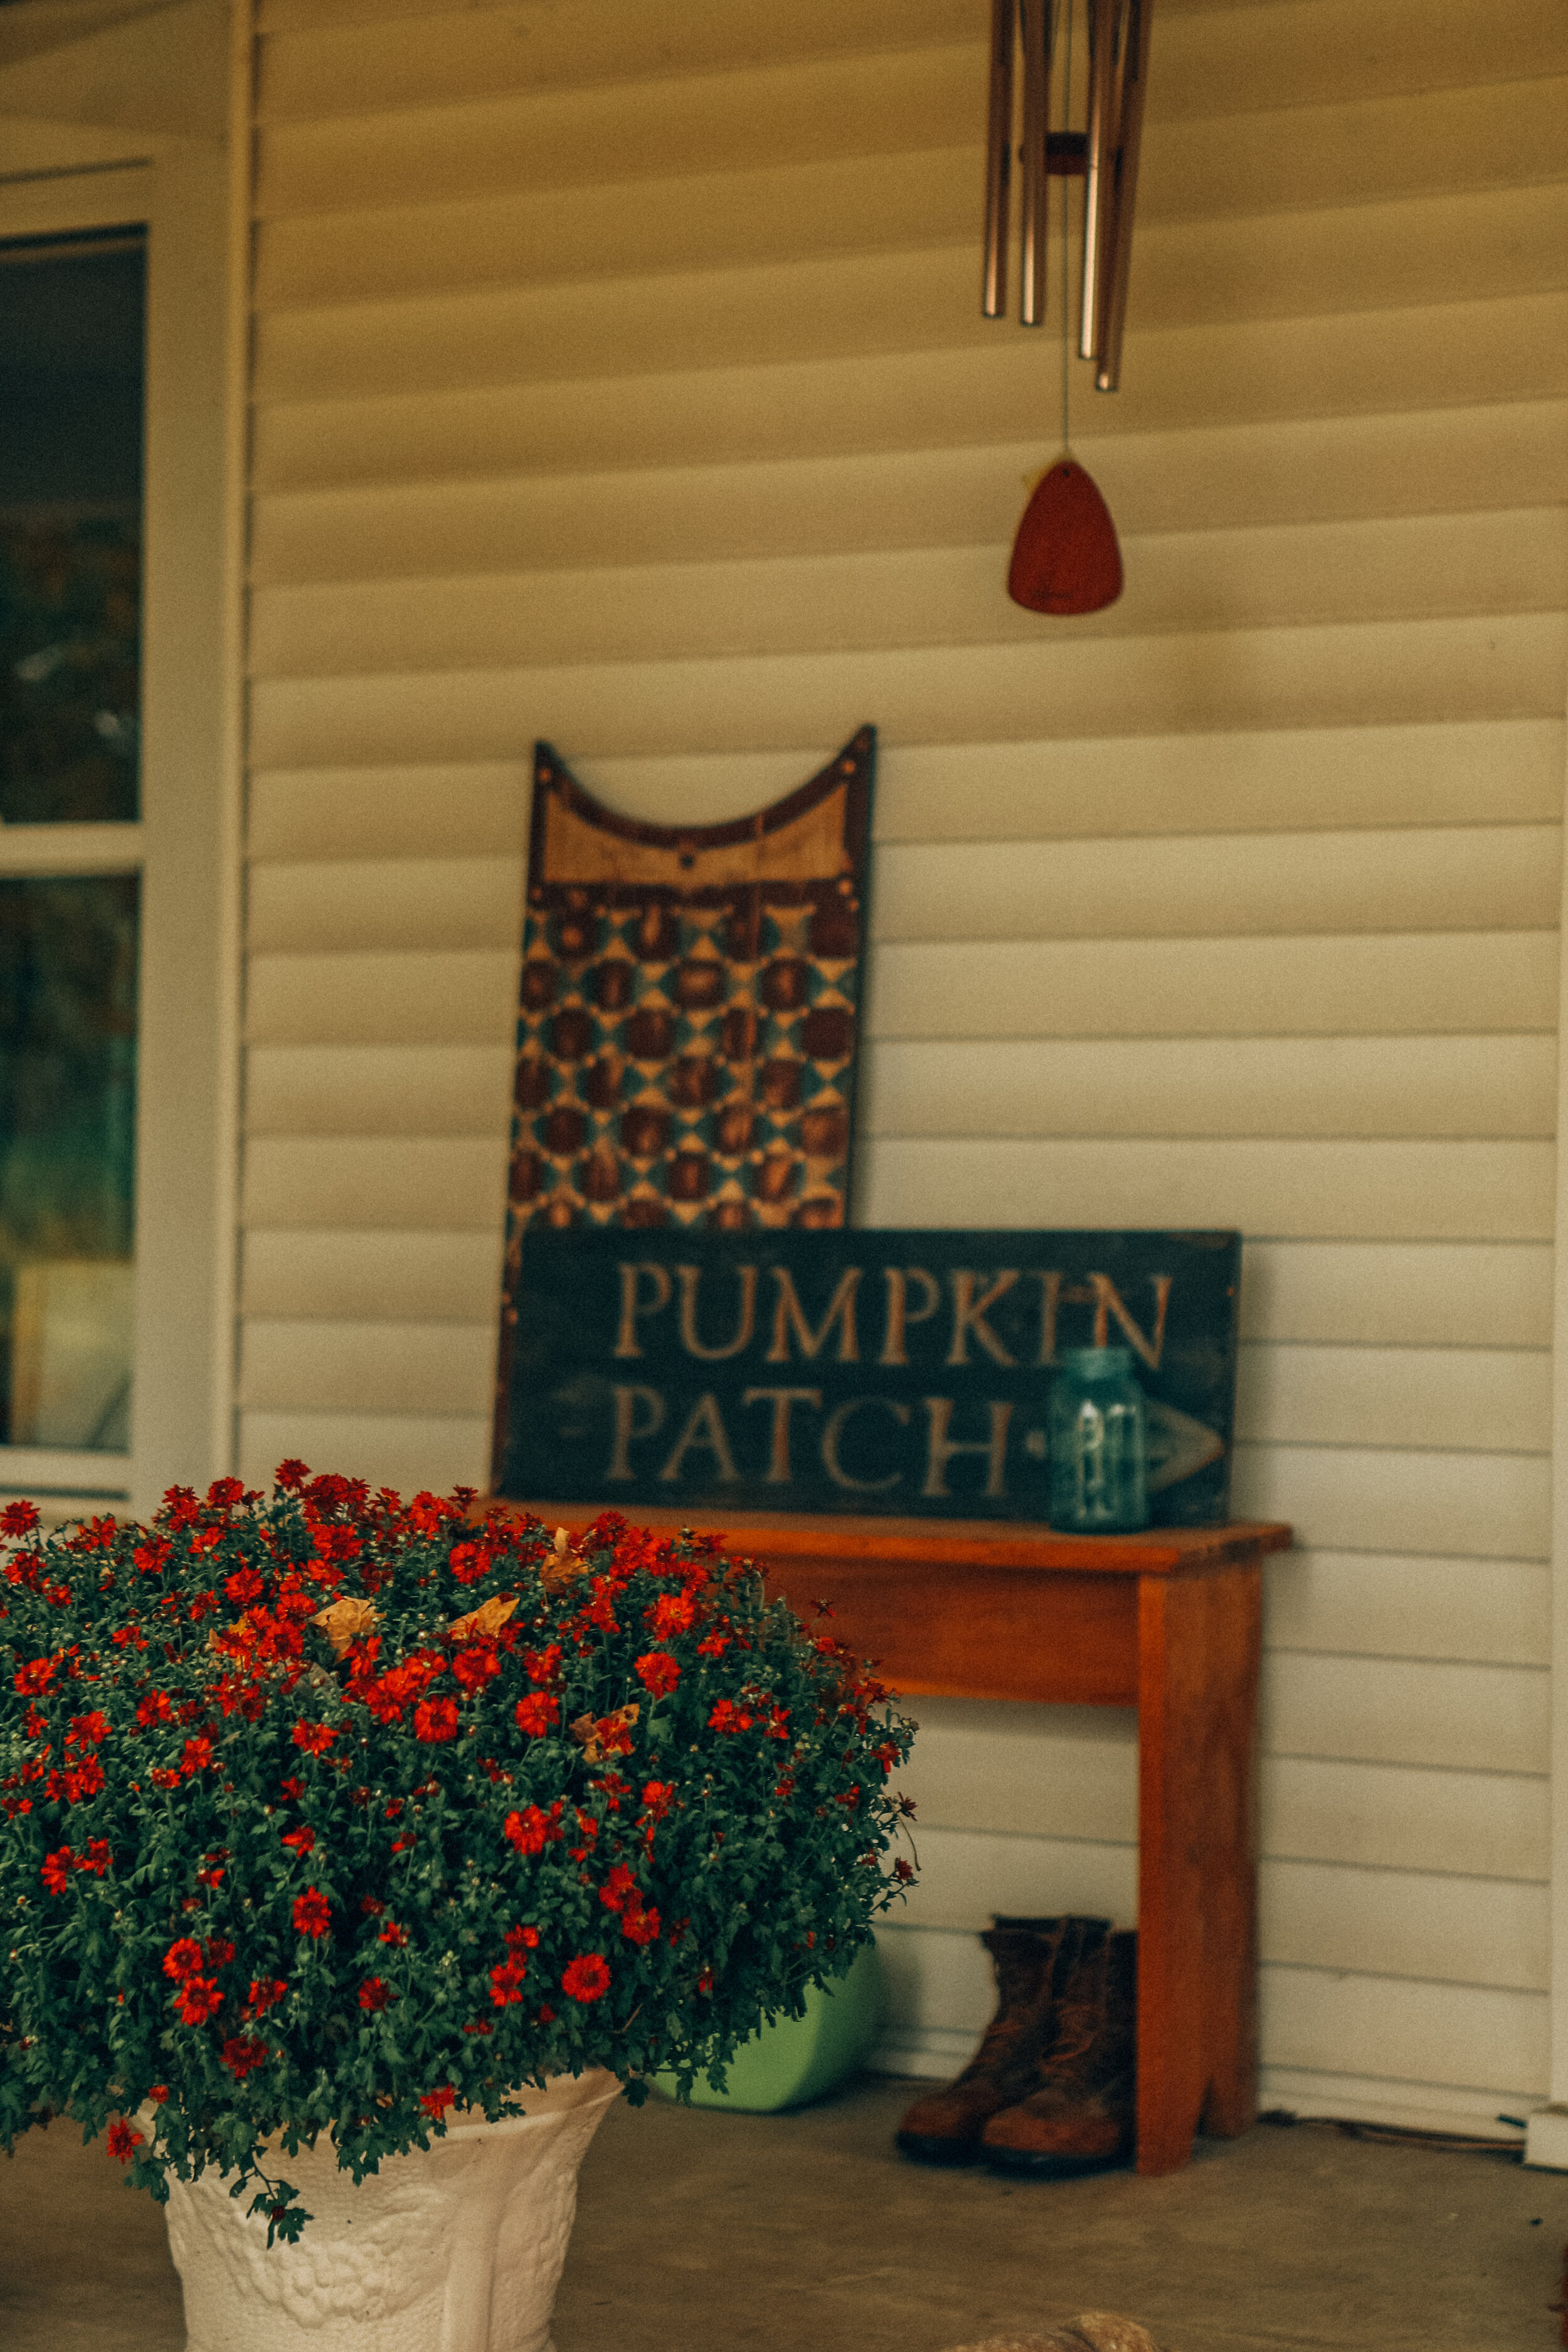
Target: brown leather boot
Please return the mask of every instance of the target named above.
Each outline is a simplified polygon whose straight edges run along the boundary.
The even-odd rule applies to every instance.
[[[1133,1930],[1113,1934],[1082,1957],[1063,1987],[1057,2007],[1054,2038],[1045,2053],[1037,2085],[1023,2100],[994,2114],[983,2127],[983,2153],[994,2168],[1040,2177],[1068,2177],[1104,2168],[1127,2159],[1135,2145],[1137,1937]]]
[[[998,1986],[997,2009],[973,2057],[955,2082],[921,2097],[907,2109],[895,2137],[903,2153],[930,2163],[963,2164],[980,2156],[982,2133],[989,2118],[1024,2097],[1038,2079],[1042,2055],[1050,2034],[1055,2000],[1085,1951],[1102,1944],[1110,1929],[1108,1921],[1069,1917],[1027,1919],[998,1916],[981,1939],[992,1957]]]

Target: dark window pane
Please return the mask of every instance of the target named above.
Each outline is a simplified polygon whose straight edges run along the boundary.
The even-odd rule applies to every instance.
[[[0,243],[0,822],[131,820],[138,814],[139,659],[145,253],[141,233],[122,230],[83,238]]]
[[[0,1439],[15,1444],[122,1451],[129,1442],[139,883],[135,877],[0,881],[0,1363],[5,1372]]]

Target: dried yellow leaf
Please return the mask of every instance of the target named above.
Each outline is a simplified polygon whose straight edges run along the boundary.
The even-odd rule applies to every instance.
[[[632,1702],[603,1718],[585,1714],[574,1720],[569,1727],[571,1737],[584,1748],[585,1760],[591,1763],[600,1762],[616,1754],[625,1752],[627,1742],[624,1736],[639,1718],[639,1703]]]
[[[555,1529],[553,1552],[542,1568],[542,1580],[546,1591],[552,1593],[559,1592],[587,1571],[586,1564],[571,1547],[569,1532],[563,1526]]]
[[[519,1607],[519,1596],[491,1596],[477,1609],[452,1622],[447,1628],[449,1640],[455,1643],[463,1643],[477,1638],[493,1639]]]
[[[369,1633],[378,1621],[378,1612],[367,1600],[343,1596],[316,1613],[312,1622],[327,1634],[336,1658],[342,1659],[354,1641]]]

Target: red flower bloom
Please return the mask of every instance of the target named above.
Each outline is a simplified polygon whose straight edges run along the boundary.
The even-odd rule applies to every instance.
[[[391,1990],[381,1978],[377,1976],[363,1980],[359,1988],[358,2003],[363,2010],[373,2012],[384,2011],[390,2004],[394,1997]]]
[[[306,1752],[314,1755],[323,1754],[339,1737],[337,1729],[321,1724],[300,1720],[294,1727],[292,1734],[293,1744]]]
[[[234,2074],[237,2082],[243,2083],[247,2074],[262,2065],[270,2053],[268,2045],[259,2040],[240,2036],[226,2038],[222,2046],[221,2054],[223,2063]]]
[[[731,1635],[716,1633],[709,1635],[697,1645],[699,1656],[716,1658],[721,1656],[725,1649],[730,1646]]]
[[[100,1745],[110,1735],[110,1727],[109,1718],[100,1710],[95,1710],[72,1717],[67,1735],[67,1746],[92,1748]]]
[[[85,1797],[90,1797],[101,1791],[105,1785],[103,1768],[96,1754],[89,1753],[77,1767],[68,1769],[62,1777],[67,1802],[74,1804]]]
[[[709,1727],[724,1735],[731,1735],[750,1727],[753,1718],[730,1699],[721,1699],[714,1705],[709,1718]]]
[[[500,1661],[492,1645],[475,1644],[459,1651],[452,1661],[452,1672],[466,1691],[476,1692],[500,1673]]]
[[[30,1532],[39,1525],[39,1513],[35,1504],[28,1500],[19,1499],[7,1504],[0,1513],[0,1537],[18,1538]]]
[[[155,1689],[146,1693],[139,1703],[136,1713],[136,1722],[140,1727],[151,1727],[153,1724],[169,1721],[174,1711],[166,1692]]]
[[[274,1474],[274,1484],[284,1491],[296,1491],[302,1486],[310,1475],[308,1465],[291,1456],[278,1465]]]
[[[293,1801],[299,1801],[304,1794],[304,1783],[296,1776],[291,1775],[279,1783],[279,1792],[285,1798]]]
[[[629,1900],[637,1897],[636,1876],[626,1864],[617,1864],[612,1869],[605,1885],[601,1887],[599,1899],[605,1908],[617,1912],[621,1911]]]
[[[558,1800],[548,1816],[536,1805],[531,1804],[524,1811],[509,1812],[503,1826],[503,1835],[521,1854],[540,1853],[547,1842],[558,1842],[563,1834],[558,1823],[562,1806]]]
[[[14,1686],[18,1694],[24,1696],[40,1695],[47,1689],[57,1672],[57,1660],[40,1656],[15,1672],[13,1678]]]
[[[574,1999],[584,2004],[593,2002],[603,1997],[609,1988],[611,1976],[607,1963],[599,1954],[576,1956],[568,1965],[562,1978],[563,1989]]]
[[[635,1672],[653,1697],[662,1696],[672,1690],[679,1678],[680,1669],[678,1662],[666,1653],[655,1651],[639,1657],[635,1661]]]
[[[64,1892],[68,1883],[73,1856],[71,1849],[67,1845],[47,1855],[40,1868],[40,1876],[47,1891],[57,1895]]]
[[[446,2111],[456,2103],[456,2092],[450,2084],[440,2085],[421,2096],[420,2105],[435,2121],[440,2121]]]
[[[182,1774],[175,1769],[153,1766],[151,1769],[150,1778],[154,1788],[166,1790],[178,1787]]]
[[[650,1779],[644,1786],[641,1801],[645,1812],[651,1820],[661,1820],[667,1815],[675,1793],[674,1785]]]
[[[241,1480],[232,1476],[224,1476],[210,1484],[207,1496],[207,1504],[222,1508],[228,1508],[239,1503],[243,1498],[245,1491]]]
[[[395,1947],[405,1947],[409,1941],[407,1931],[400,1923],[389,1919],[379,1932],[378,1940],[384,1944]]]
[[[660,1931],[660,1914],[655,1906],[643,1906],[628,1901],[622,1917],[621,1929],[622,1936],[635,1945],[643,1946],[657,1941]]]
[[[430,1744],[437,1744],[452,1739],[458,1732],[458,1718],[457,1703],[449,1698],[442,1697],[419,1702],[415,1708],[414,1727],[416,1738]]]
[[[453,1547],[449,1561],[453,1580],[461,1584],[469,1584],[482,1578],[492,1564],[492,1557],[488,1549],[473,1542],[460,1542]]]
[[[676,1595],[661,1595],[651,1610],[643,1612],[657,1640],[665,1639],[673,1634],[689,1630],[696,1621],[697,1607],[689,1593],[683,1592]]]
[[[517,1704],[513,1713],[518,1728],[529,1737],[539,1737],[547,1733],[559,1716],[559,1702],[553,1696],[537,1689]]]
[[[214,1979],[193,1975],[181,1984],[175,1995],[176,2006],[181,2021],[189,2025],[201,2025],[222,2006],[223,1995]]]
[[[541,1651],[525,1651],[523,1664],[530,1681],[537,1685],[548,1684],[557,1678],[560,1669],[563,1646],[558,1643],[552,1643]]]
[[[263,1978],[250,1981],[246,2012],[254,2019],[263,2016],[283,1998],[287,1990],[287,1984],[282,1980]]]
[[[117,2119],[110,2125],[108,2135],[108,2149],[110,2154],[123,2164],[129,2161],[135,2147],[144,2144],[143,2135],[134,2130],[122,2119]]]
[[[518,1959],[522,1950],[537,1948],[540,1941],[540,1930],[531,1926],[514,1925],[506,1934],[504,1940],[509,1953],[513,1959]]]
[[[230,1574],[225,1581],[225,1591],[229,1600],[238,1605],[260,1599],[264,1588],[262,1577],[254,1567],[245,1567]]]
[[[510,1960],[489,1969],[492,2002],[499,2006],[521,2002],[523,1997],[521,1988],[526,1976],[526,1969],[521,1961]]]
[[[194,1774],[210,1765],[213,1752],[210,1739],[205,1734],[185,1740],[183,1754],[183,1769],[186,1774]]]
[[[283,1834],[281,1842],[284,1845],[292,1849],[301,1856],[307,1855],[313,1850],[316,1841],[315,1831],[308,1826],[302,1826]]]
[[[297,1898],[292,1907],[292,1922],[300,1934],[319,1938],[328,1931],[331,1918],[331,1906],[326,1897],[316,1888],[310,1887]]]
[[[76,1868],[101,1877],[111,1867],[112,1856],[110,1843],[106,1840],[88,1840],[82,1855],[78,1858]]]

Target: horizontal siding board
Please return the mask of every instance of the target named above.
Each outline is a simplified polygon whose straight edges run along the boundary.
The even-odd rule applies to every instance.
[[[1047,1039],[879,1044],[867,1060],[859,1118],[865,1137],[1053,1136],[1552,1137],[1555,1131],[1555,1039],[1544,1036],[1484,1038]]]
[[[310,385],[290,403],[265,402],[256,412],[252,479],[259,492],[325,485],[623,468],[632,449],[640,467],[1025,441],[1039,434],[1038,347],[1004,336],[976,349],[897,351],[850,359],[801,360],[771,367],[679,368],[562,382],[531,379],[437,394],[378,388],[373,397],[344,399]],[[1096,436],[1215,425],[1560,399],[1568,392],[1568,296],[1554,294],[1409,305],[1383,315],[1373,336],[1362,313],[1143,331],[1134,320],[1127,339],[1123,390],[1091,415]]]
[[[492,574],[995,544],[1011,539],[1026,484],[1039,472],[1040,444],[1034,438],[990,446],[927,447],[730,464],[691,462],[682,467],[627,467],[575,475],[503,473],[491,479],[393,482],[267,494],[256,504],[249,572],[258,586]],[[1117,518],[1121,538],[1147,557],[1149,535],[1533,508],[1568,496],[1568,420],[1562,401],[1538,402],[1105,436],[1092,412],[1076,444]]]
[[[454,1045],[252,1046],[247,1057],[246,1129],[250,1135],[429,1135],[494,1137],[507,1126],[513,1057],[505,1045]]]
[[[1271,1964],[1259,1970],[1260,2054],[1265,2066],[1362,2075],[1377,2081],[1498,2088],[1518,2095],[1543,2089],[1547,2061],[1547,2005],[1544,1994],[1503,1989],[1434,1984],[1394,1977]],[[892,2031],[928,2028],[978,2036],[995,2005],[989,1961],[976,1937],[959,1931],[919,1928],[892,1921],[879,1929],[879,1947],[889,1985]]]
[[[531,763],[514,759],[489,763],[252,772],[247,845],[253,866],[284,861],[301,867],[318,859],[359,862],[373,845],[379,859],[511,860],[521,880],[526,851]]]
[[[1510,932],[1379,933],[1192,940],[992,940],[979,958],[969,941],[880,941],[869,967],[868,1030],[879,1039],[1342,1034],[1374,1025],[1383,1036],[1434,1032],[1535,1031],[1555,1034],[1559,943],[1555,930]]]
[[[1286,842],[1278,835],[956,845],[889,844],[879,859],[873,919],[879,940],[987,941],[1094,937],[1130,940],[1152,936],[1530,929],[1554,924],[1561,857],[1561,830],[1547,825],[1398,830],[1381,835],[1302,834]]]
[[[1040,1917],[1066,1913],[1109,1917],[1120,1926],[1133,1927],[1137,1922],[1138,1874],[1136,1845],[1032,1837],[988,1836],[917,1827],[913,1833],[920,1858],[920,1875],[897,1917],[916,1928],[956,1928],[976,1934],[989,1925],[992,1914]]]
[[[807,0],[779,24],[720,0],[687,0],[677,20],[650,19],[647,26],[582,1],[551,10],[521,43],[510,15],[496,9],[396,11],[346,8],[329,0],[304,17],[268,5],[259,21],[270,29],[258,98],[264,120],[310,121],[335,111],[379,113],[510,90],[521,93],[657,80],[660,110],[679,105],[671,77],[750,70],[800,54],[847,53],[853,70],[873,84],[887,52],[903,44],[946,45],[969,81],[984,71],[984,54],[974,44],[974,13],[959,1]],[[1352,9],[1342,0],[1291,0],[1266,10],[1171,10],[1162,16],[1153,105],[1175,114],[1214,114],[1216,90],[1233,109],[1255,93],[1267,105],[1306,104],[1376,89],[1410,96],[1453,83],[1483,84],[1568,67],[1560,18],[1541,1],[1497,13],[1493,40],[1480,38],[1473,16],[1455,0],[1389,0]],[[614,149],[595,160],[595,175],[614,162]]]
[[[858,1161],[857,1221],[866,1224],[962,1226],[1232,1226],[1258,1236],[1364,1240],[1544,1241],[1553,1233],[1555,1152],[1544,1143],[1176,1140],[1122,1139],[1114,1141],[872,1140]]]
[[[1269,1560],[1265,1570],[1265,1642],[1270,1648],[1330,1654],[1383,1655],[1514,1665],[1546,1666],[1551,1655],[1551,1570],[1544,1562],[1297,1550]]]
[[[1423,1768],[1377,1761],[1265,1753],[1260,1766],[1260,1844],[1265,1856],[1426,1874],[1543,1882],[1549,1874],[1548,1784],[1544,1778],[1489,1769]],[[911,1759],[898,1775],[898,1786],[916,1802],[917,1836],[928,1831],[1126,1846],[1137,1836],[1137,1717],[1131,1710],[1058,1708],[920,1697],[907,1703],[920,1725]],[[1382,1690],[1375,1677],[1361,1692],[1376,1715]]]
[[[1264,1964],[1302,1965],[1456,1983],[1544,1991],[1549,1973],[1548,1889],[1537,1885],[1291,1862],[1264,1861],[1259,1882],[1259,1954]],[[1109,1916],[1120,1927],[1138,1922],[1136,1845],[942,1831],[926,1826],[919,1830],[920,1875],[898,1920],[913,1927],[980,1932],[994,1911],[1024,1917],[1073,1913]]]
[[[374,396],[391,374],[404,390],[448,391],[537,379],[590,378],[620,372],[632,350],[643,369],[755,367],[905,350],[917,317],[924,343],[964,349],[1000,336],[974,303],[973,237],[955,234],[939,244],[716,267],[616,271],[613,256],[603,274],[565,283],[522,284],[262,313],[257,322],[254,382],[262,401]],[[1495,189],[1319,212],[1265,214],[1246,221],[1153,225],[1140,230],[1139,328],[1143,335],[1168,329],[1561,291],[1568,268],[1568,188]]]
[[[246,1148],[242,1220],[247,1226],[384,1228],[499,1233],[502,1213],[506,1153],[505,1135],[489,1139],[398,1138],[252,1139]]]
[[[1549,1351],[1254,1343],[1241,1349],[1237,1409],[1237,1434],[1251,1444],[1416,1447],[1550,1453],[1552,1430],[1552,1359]]]
[[[1247,1242],[1244,1260],[1240,1328],[1245,1339],[1352,1344],[1543,1349],[1552,1342],[1552,1252],[1542,1244],[1455,1245],[1402,1242],[1373,1244]]]
[[[499,1227],[495,1233],[389,1229],[370,1231],[259,1229],[246,1234],[243,1249],[241,1309],[245,1317],[291,1322],[312,1318],[348,1322],[481,1323],[499,1315],[500,1257]]]
[[[1557,719],[1037,741],[885,745],[879,756],[874,823],[879,844],[1186,835],[1560,823],[1565,727]],[[374,844],[377,860],[512,858],[521,877],[531,772],[515,760],[465,764],[258,771],[252,778],[249,820],[251,857],[263,862],[355,861]],[[658,822],[721,823],[782,796],[819,768],[836,747],[829,741],[775,751],[597,759],[579,763],[584,781],[612,807]],[[983,988],[990,958],[970,976]]]
[[[325,864],[300,870],[298,865],[275,866],[253,854],[249,873],[248,941],[252,954],[291,950],[438,947],[447,951],[514,946],[521,937],[523,881],[519,857],[386,860],[363,856],[347,865]]]
[[[914,1801],[921,1830],[984,1832],[1012,1837],[1125,1845],[1137,1840],[1138,1769],[1136,1717],[1131,1710],[1007,1705],[921,1696],[907,1702],[919,1727],[910,1759],[898,1774],[898,1787]]]
[[[563,278],[641,266],[710,263],[837,247],[924,243],[972,232],[981,162],[978,110],[966,118],[951,108],[952,57],[928,51],[879,58],[874,72],[818,66],[752,85],[733,113],[712,79],[674,90],[670,115],[625,86],[563,96],[521,110],[527,129],[497,171],[478,182],[471,154],[453,161],[471,195],[388,204],[386,186],[363,190],[364,209],[333,211],[329,226],[310,210],[265,219],[258,238],[254,299],[265,310],[542,277]],[[1561,79],[1425,93],[1419,100],[1364,99],[1346,104],[1227,117],[1218,137],[1212,122],[1149,124],[1139,165],[1139,224],[1358,205],[1568,177],[1568,88]],[[647,164],[630,198],[624,175],[584,183],[582,167],[595,140],[625,130]],[[669,141],[685,99],[704,114],[700,142],[681,152]],[[818,101],[788,146],[774,100]],[[425,121],[422,142],[441,184],[453,169],[437,159],[440,125]],[[568,154],[551,150],[569,125],[577,142]],[[851,98],[837,121],[833,100]]]
[[[1038,642],[1041,620],[1006,595],[1007,541],[987,545],[709,562],[259,589],[251,599],[250,662],[253,675],[272,679],[555,663],[701,658],[922,646]],[[1064,644],[1111,636],[1142,638],[1157,632],[1400,620],[1479,613],[1555,612],[1568,602],[1568,518],[1558,507],[1519,511],[1175,532],[1123,541],[1127,591],[1106,610],[1058,625]]]
[[[252,1485],[267,1484],[277,1464],[291,1458],[344,1475],[363,1478],[375,1488],[386,1484],[406,1496],[426,1487],[444,1493],[458,1484],[482,1489],[489,1483],[489,1417],[364,1415],[290,1412],[240,1414],[240,1475]]]
[[[259,680],[251,691],[253,755],[268,766],[371,764],[430,758],[503,759],[541,730],[585,759],[636,752],[792,747],[804,740],[840,740],[866,710],[878,710],[891,740],[1037,740],[1043,713],[1067,739],[1095,731],[1111,711],[1124,734],[1263,729],[1561,716],[1568,628],[1560,614],[1154,635],[1146,639],[863,651],[622,664],[583,663],[505,670],[454,670],[326,679]]]
[[[1407,1550],[1486,1558],[1543,1559],[1550,1554],[1551,1464],[1543,1455],[1277,1444],[1237,1445],[1234,1458],[1231,1506],[1239,1517],[1289,1522],[1309,1545],[1335,1549]]]
[[[1028,941],[1041,958],[1032,1001],[1037,1003],[1068,940],[1198,938],[1213,942],[1218,969],[1280,955],[1310,958],[1304,970],[1286,964],[1276,989],[1281,1012],[1290,979],[1316,977],[1304,934],[1368,933],[1385,957],[1405,933],[1543,932],[1552,947],[1536,949],[1535,994],[1498,1029],[1538,1028],[1544,965],[1552,982],[1562,837],[1555,824],[1338,832],[951,844],[883,843],[879,855],[870,922],[877,945]],[[253,954],[348,952],[516,950],[521,934],[522,869],[520,859],[364,857],[309,863],[255,861],[250,871]],[[1450,935],[1445,952],[1457,962],[1479,963],[1489,943]],[[984,965],[971,1038],[990,1034]],[[1378,1027],[1376,1000],[1368,1000],[1345,1030]],[[948,962],[948,1001],[968,1005]],[[1167,973],[1147,970],[1151,1001]],[[1371,941],[1357,941],[1351,957],[1371,955]],[[1250,951],[1238,941],[1257,938],[1271,943]],[[1134,954],[1127,991],[1142,976]],[[1016,956],[997,968],[1017,979]],[[886,991],[877,958],[878,1003]],[[1433,959],[1415,947],[1424,971]]]
[[[1534,2094],[1544,2090],[1548,2065],[1548,2013],[1545,1994],[1410,1982],[1380,1976],[1354,1976],[1318,1969],[1268,1967],[1259,1971],[1260,2046],[1265,2063],[1359,2074],[1376,2078],[1501,2088],[1513,2093]]]
[[[1550,1978],[1549,1890],[1542,1885],[1389,1872],[1290,1862],[1264,1862],[1259,1877],[1259,1954],[1262,1961],[1452,1983],[1545,1992]]]
[[[495,1372],[496,1327],[494,1319],[470,1324],[329,1323],[321,1320],[276,1321],[251,1317],[246,1323],[237,1392],[242,1408],[264,1411],[482,1416],[491,1402]]]
[[[1405,1870],[1546,1882],[1550,1870],[1550,1785],[1546,1778],[1446,1769],[1426,1769],[1344,1760],[1295,1757],[1264,1759],[1259,1778],[1261,1846],[1267,1855]]]
[[[1266,1662],[1263,1682],[1263,1740],[1270,1754],[1519,1774],[1544,1773],[1549,1755],[1549,1677],[1539,1669],[1392,1659],[1331,1657],[1276,1652]]]
[[[516,1012],[520,950],[487,951],[258,955],[250,962],[247,1031],[256,1044],[397,1045],[430,1044],[492,1047],[510,1037]]]

